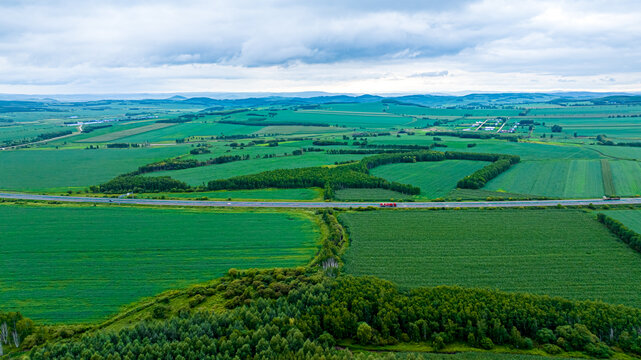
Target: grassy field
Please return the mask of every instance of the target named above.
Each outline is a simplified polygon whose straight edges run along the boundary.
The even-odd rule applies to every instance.
[[[612,196],[616,195],[616,190],[613,178],[612,169],[611,171],[610,161],[602,158],[601,163],[602,176],[603,186],[604,192],[606,196]]]
[[[322,200],[322,195],[320,189],[267,189],[218,191],[198,192],[176,193],[163,193],[141,194],[136,194],[136,197],[149,197],[156,198],[160,197],[184,199],[188,199],[201,198],[205,197],[211,200],[225,200],[230,199],[235,200]]]
[[[484,189],[488,190],[509,192],[563,198],[587,198],[602,197],[604,193],[601,162],[596,160],[550,160],[546,161],[524,161],[514,166],[509,170],[487,183]]]
[[[600,211],[611,217],[620,221],[626,226],[637,233],[641,234],[641,210],[609,210],[605,211]]]
[[[214,179],[222,179],[240,175],[244,175],[258,173],[264,171],[286,168],[296,168],[327,165],[331,165],[338,161],[357,160],[365,156],[356,154],[340,155],[328,155],[324,153],[310,152],[300,156],[277,157],[264,159],[253,159],[187,169],[183,170],[156,172],[151,174],[151,176],[171,176],[172,178],[184,181],[192,185],[200,185]],[[282,149],[274,150],[264,147],[271,153],[282,152]]]
[[[127,137],[120,139],[124,142],[152,142],[173,141],[187,137],[194,136],[212,136],[229,135],[250,134],[261,129],[259,126],[250,126],[227,124],[208,122],[193,122],[189,123],[185,123],[147,133]]]
[[[2,205],[0,209],[0,232],[3,238],[0,250],[0,262],[3,270],[0,274],[0,303],[4,311],[18,311],[35,320],[59,323],[73,323],[99,320],[117,311],[121,306],[162,291],[204,281],[221,275],[230,268],[281,267],[306,264],[315,252],[318,230],[312,221],[302,213],[284,212],[247,212],[109,207],[66,207]]]
[[[166,123],[155,123],[147,125],[140,126],[129,129],[117,131],[109,132],[105,134],[86,138],[77,142],[87,142],[91,143],[100,142],[107,142],[131,136],[148,132],[165,128],[169,127],[176,126],[176,124]]]
[[[488,162],[460,160],[447,160],[449,161],[432,162],[402,163],[386,165],[375,168],[370,171],[372,175],[384,178],[388,180],[418,186],[421,190],[420,196],[426,198],[436,198],[443,197],[455,188],[458,181],[464,177],[487,165]]]
[[[395,282],[403,287],[449,285],[472,287],[497,288],[503,290],[560,296],[572,299],[596,299],[617,304],[641,307],[641,256],[619,241],[589,214],[578,210],[549,210],[380,211],[343,214],[340,218],[349,229],[351,245],[345,257],[345,272],[357,275],[375,275]]]
[[[335,199],[342,201],[398,201],[411,199],[415,198],[413,196],[400,193],[395,191],[384,189],[367,189],[352,188],[348,189],[335,190]]]
[[[624,196],[628,196],[641,195],[641,163],[636,161],[610,161],[610,166],[617,195]]]
[[[83,187],[99,184],[123,173],[135,170],[138,166],[186,153],[189,149],[185,146],[172,146],[168,147],[139,148],[135,149],[109,149],[91,150],[77,149],[55,150],[31,150],[9,151],[0,152],[0,189],[4,190],[37,191],[68,187]]]

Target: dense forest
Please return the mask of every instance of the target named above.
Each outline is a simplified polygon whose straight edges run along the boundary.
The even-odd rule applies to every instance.
[[[194,304],[206,296],[222,294],[230,311],[217,312],[205,311],[192,312],[188,308],[174,309],[158,304],[153,318],[117,332],[100,332],[63,342],[45,345],[32,351],[32,359],[94,358],[99,359],[156,359],[160,358],[195,359],[351,359],[355,356],[334,346],[353,342],[366,346],[405,343],[425,343],[438,350],[451,343],[465,343],[473,348],[492,349],[496,344],[522,350],[539,347],[551,355],[565,351],[581,351],[593,357],[607,358],[613,355],[611,345],[641,355],[641,337],[637,334],[641,325],[641,310],[595,302],[574,302],[557,298],[453,287],[422,288],[403,292],[391,283],[371,277],[340,276],[334,279],[311,274],[301,269],[263,271],[252,270],[244,272],[233,270],[215,289],[201,288],[193,291]]]

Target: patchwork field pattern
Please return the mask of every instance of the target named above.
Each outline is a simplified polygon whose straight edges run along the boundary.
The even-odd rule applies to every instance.
[[[503,290],[544,294],[582,300],[595,299],[617,304],[641,306],[641,256],[616,238],[590,214],[577,210],[511,210],[386,211],[349,213],[339,216],[350,232],[350,247],[345,257],[345,272],[357,275],[374,275],[393,281],[404,287],[451,285],[473,287],[496,288]]]
[[[96,321],[116,312],[120,307],[144,297],[155,295],[165,290],[183,287],[220,276],[230,268],[249,268],[286,267],[306,264],[315,252],[318,230],[312,221],[302,214],[279,212],[190,211],[186,210],[107,207],[57,207],[5,205],[0,207],[0,232],[3,236],[0,251],[0,302],[4,311],[20,311],[32,319],[44,322],[69,323]]]

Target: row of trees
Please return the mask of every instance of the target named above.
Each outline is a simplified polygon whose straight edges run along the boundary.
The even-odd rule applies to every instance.
[[[334,279],[306,275],[303,271],[296,275],[277,270],[238,272],[234,270],[214,288],[194,290],[193,297],[221,296],[231,300],[243,297],[245,301],[228,301],[229,311],[215,313],[207,311],[171,310],[167,320],[149,321],[116,332],[99,332],[66,342],[50,343],[31,352],[31,359],[95,358],[100,359],[156,359],[160,358],[235,359],[274,358],[281,359],[354,359],[355,355],[334,346],[347,340],[373,346],[423,341],[438,350],[451,343],[464,343],[474,347],[490,349],[497,345],[520,349],[540,348],[551,354],[567,351],[581,351],[592,357],[606,358],[614,354],[609,346],[617,346],[629,352],[641,354],[641,310],[595,302],[580,302],[533,295],[505,293],[494,290],[465,289],[456,287],[421,288],[402,292],[392,283],[371,277],[340,276]]]
[[[178,170],[223,163],[246,160],[250,159],[250,155],[246,154],[247,155],[223,155],[215,158],[211,158],[205,161],[201,161],[194,159],[190,159],[172,158],[141,166],[136,170],[124,175],[131,176],[160,171],[171,170]]]
[[[144,193],[161,192],[169,192],[184,191],[190,188],[189,185],[181,181],[173,179],[167,176],[155,177],[136,175],[121,175],[105,183],[98,186],[94,186],[90,187],[90,191],[111,194],[116,194],[130,192]]]
[[[518,141],[519,135],[509,135],[497,133],[489,132],[481,132],[461,131],[457,131],[453,132],[449,131],[429,131],[424,134],[427,136],[450,136],[462,138],[486,139],[490,139],[494,138],[499,139],[504,139],[510,141]]]
[[[41,141],[47,140],[55,138],[72,134],[72,130],[67,129],[58,131],[43,133],[31,138],[16,139],[12,140],[8,140],[3,143],[0,143],[0,147],[15,146]]]
[[[317,187],[324,188],[329,185],[332,189],[353,188],[382,188],[409,194],[420,194],[420,189],[413,186],[388,181],[382,178],[372,176],[367,173],[359,171],[349,165],[332,167],[315,167],[292,169],[281,169],[263,172],[256,174],[232,177],[227,179],[213,180],[207,184],[208,190],[231,190],[244,189],[275,188],[300,188]]]
[[[329,146],[341,145],[345,145],[349,144],[345,141],[324,140],[323,140],[315,140],[314,142],[313,140],[313,145],[318,146]]]
[[[280,188],[290,188],[319,187],[327,189],[326,193],[333,193],[333,190],[347,188],[380,188],[392,190],[411,195],[416,195],[420,193],[420,188],[414,186],[392,182],[370,175],[369,170],[379,166],[395,163],[407,163],[431,161],[441,161],[449,159],[460,159],[480,161],[491,161],[492,163],[459,181],[458,187],[476,189],[481,187],[488,181],[507,169],[521,159],[517,156],[511,155],[455,152],[441,152],[426,150],[384,153],[364,158],[357,162],[332,168],[324,167],[316,167],[293,169],[282,169],[263,172],[255,174],[210,181],[206,187],[210,190],[219,190],[254,189],[271,187]]]
[[[636,147],[641,147],[641,142],[615,142],[607,138],[606,135],[598,135],[596,139],[597,139],[599,145],[614,146]]]
[[[395,163],[408,163],[457,159],[480,161],[491,161],[492,163],[459,181],[458,187],[476,189],[481,187],[487,182],[520,160],[518,156],[510,155],[457,152],[440,152],[428,150],[397,150],[395,152],[373,149],[384,152],[377,155],[366,157],[357,162],[333,167],[313,167],[293,169],[281,169],[211,181],[205,186],[209,190],[228,190],[272,188],[300,188],[317,187],[324,188],[326,198],[332,198],[334,190],[348,188],[378,188],[387,189],[410,195],[420,195],[420,188],[410,185],[390,181],[370,175],[369,170],[379,166]],[[166,170],[177,170],[249,159],[249,155],[226,155],[204,161],[177,158],[169,159],[139,167],[136,171],[120,176],[98,187],[92,187],[92,191],[100,190],[107,193],[130,192],[142,192],[177,191],[189,189],[187,184],[167,177],[153,178],[137,176],[143,174]],[[298,150],[293,155],[301,155],[302,151]],[[373,150],[361,149],[365,151]]]
[[[630,229],[620,222],[602,213],[597,213],[597,220],[602,223],[614,234],[622,241],[636,251],[641,253],[641,235]]]

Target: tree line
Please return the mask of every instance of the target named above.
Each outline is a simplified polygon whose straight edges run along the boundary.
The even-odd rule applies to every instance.
[[[524,350],[539,348],[552,355],[567,351],[580,351],[591,357],[606,358],[613,356],[612,345],[629,353],[641,354],[641,309],[587,301],[572,301],[544,296],[501,292],[496,290],[468,289],[447,286],[400,290],[392,283],[372,277],[339,276],[335,278],[321,277],[303,269],[286,269],[237,271],[232,269],[220,283],[192,289],[191,299],[200,301],[210,296],[223,296],[228,311],[192,311],[189,306],[175,309],[159,304],[153,312],[155,318],[115,332],[100,331],[67,341],[50,342],[31,351],[31,359],[93,358],[98,359],[156,359],[160,358],[193,359],[359,359],[357,355],[335,346],[347,341],[369,346],[379,346],[414,342],[426,344],[439,351],[449,344],[462,343],[481,349],[491,349],[498,345]]]
[[[109,194],[115,194],[131,192],[143,193],[154,192],[172,192],[185,191],[191,188],[190,186],[184,182],[173,179],[168,176],[154,177],[138,175],[121,175],[105,183],[98,186],[94,186],[90,187],[90,191],[95,192],[99,192]]]
[[[47,140],[55,138],[72,134],[72,130],[67,129],[53,132],[42,133],[34,137],[30,138],[18,139],[12,140],[8,140],[1,144],[0,143],[0,147],[16,146],[30,143],[35,142]]]
[[[510,168],[512,164],[519,162],[520,157],[513,155],[454,152],[441,152],[428,150],[406,151],[401,150],[394,152],[386,152],[364,158],[359,161],[333,167],[324,166],[292,169],[278,169],[259,173],[209,181],[205,188],[210,191],[270,188],[298,188],[319,187],[325,189],[325,198],[332,198],[335,190],[349,188],[376,188],[387,189],[409,195],[420,195],[420,188],[412,185],[394,182],[370,175],[369,170],[379,166],[395,163],[408,163],[445,160],[452,159],[482,161],[488,161],[492,163],[460,180],[457,186],[461,188],[478,189],[491,179]],[[98,187],[93,186],[89,189],[95,192],[99,191],[107,193],[132,192],[183,191],[192,188],[186,183],[166,177],[142,177],[138,175],[165,170],[176,170],[249,159],[249,155],[226,155],[204,161],[176,158],[145,165],[132,172],[120,176]],[[303,151],[298,151],[293,155],[301,155]]]
[[[641,235],[632,230],[627,227],[621,222],[610,217],[602,213],[597,213],[597,220],[602,223],[614,234],[622,241],[628,245],[629,247],[638,252],[641,253]]]

